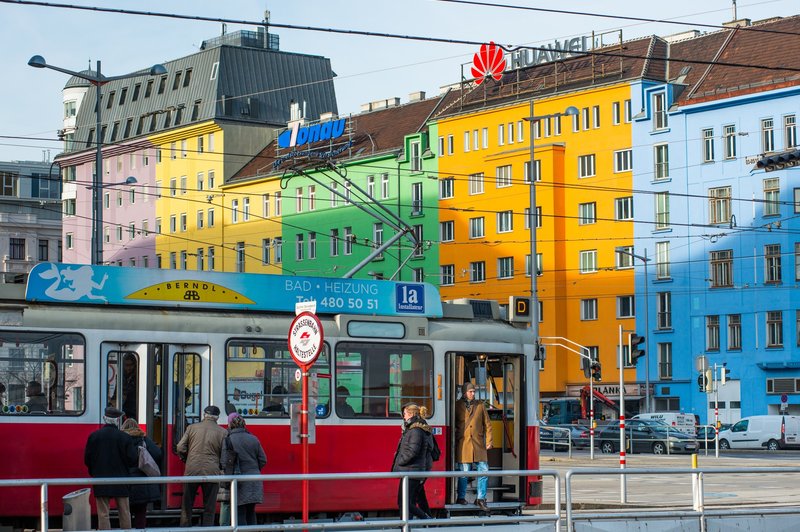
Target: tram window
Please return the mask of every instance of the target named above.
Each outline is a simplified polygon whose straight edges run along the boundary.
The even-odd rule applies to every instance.
[[[201,421],[202,417],[201,371],[201,356],[196,353],[175,353],[173,360],[173,415],[175,427],[174,442],[178,442],[189,425]]]
[[[414,402],[421,406],[425,406],[433,413],[433,353],[430,347],[423,345],[401,344],[383,344],[347,342],[337,344],[335,360],[337,391],[345,388],[349,396],[345,401],[350,408],[337,408],[338,417],[372,417],[377,418],[400,417],[402,406],[409,402]]]
[[[81,415],[85,409],[85,340],[77,334],[12,332],[0,332],[0,390],[5,389],[5,393],[0,393],[0,414],[5,415]]]
[[[138,358],[135,352],[127,351],[110,351],[108,354],[107,371],[108,393],[106,406],[112,406],[123,411],[127,418],[139,419],[138,414],[138,369],[139,365]],[[122,370],[119,366],[120,358],[122,362]],[[116,393],[121,389],[121,394]]]
[[[290,403],[301,401],[301,382],[296,379],[298,367],[289,353],[285,339],[277,340],[256,341],[234,340],[229,342],[227,348],[226,373],[226,412],[236,411],[245,417],[249,416],[289,418]],[[330,347],[324,343],[323,351],[310,370],[312,374],[310,396],[312,403],[316,402],[316,418],[328,417],[330,410]],[[318,391],[314,397],[314,388]]]

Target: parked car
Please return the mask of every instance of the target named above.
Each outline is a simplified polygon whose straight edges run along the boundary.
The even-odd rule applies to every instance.
[[[694,437],[674,430],[670,427],[657,421],[632,419],[626,422],[626,448],[630,453],[643,452],[651,452],[655,454],[667,454],[669,448],[669,453],[692,452],[697,451],[697,443]],[[619,451],[619,426],[614,424],[603,427],[595,437],[595,443],[603,453],[614,453]]]
[[[544,425],[540,425],[539,429],[540,439],[540,450],[550,450],[562,452],[568,451],[569,445],[569,434],[570,430],[567,428]]]
[[[709,449],[715,448],[715,444],[716,432],[714,428],[709,426],[698,427],[697,440],[698,448],[705,449],[707,444]],[[727,429],[732,425],[728,424],[721,424],[720,428],[720,432]]]
[[[800,447],[800,417],[785,415],[760,415],[743,418],[728,429],[720,432],[720,449],[741,448],[765,448],[769,450],[775,450],[790,447]]]
[[[634,416],[633,419],[638,419],[659,421],[674,428],[676,430],[692,436],[696,435],[696,419],[695,415],[678,412],[654,412],[652,413],[644,413]]]

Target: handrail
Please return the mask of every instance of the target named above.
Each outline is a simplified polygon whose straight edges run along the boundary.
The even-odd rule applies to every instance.
[[[555,470],[497,470],[493,471],[446,471],[400,472],[333,473],[249,475],[227,475],[103,478],[0,479],[0,488],[40,487],[40,530],[48,530],[49,519],[47,506],[49,486],[79,486],[117,485],[123,482],[128,485],[203,482],[231,482],[231,507],[236,508],[236,486],[238,482],[255,481],[271,482],[312,480],[317,481],[342,480],[354,481],[377,479],[400,479],[403,485],[403,505],[400,519],[356,522],[324,523],[298,523],[258,525],[257,530],[314,530],[400,528],[404,531],[410,531],[411,521],[408,511],[408,480],[414,478],[436,478],[526,476],[545,476],[554,478],[554,508],[552,514],[477,517],[473,516],[425,520],[426,525],[441,525],[493,523],[553,522],[557,532],[561,531],[561,474]],[[237,526],[235,510],[231,515],[231,526],[213,527],[201,527],[201,531],[227,531],[248,530],[252,528]]]

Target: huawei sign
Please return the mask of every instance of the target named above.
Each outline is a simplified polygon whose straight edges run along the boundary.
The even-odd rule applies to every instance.
[[[474,55],[471,73],[475,77],[476,84],[480,85],[486,78],[491,77],[498,81],[501,79],[506,66],[503,50],[493,42],[482,45],[479,52]]]

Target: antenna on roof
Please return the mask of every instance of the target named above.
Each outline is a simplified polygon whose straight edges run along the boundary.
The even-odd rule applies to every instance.
[[[227,25],[226,23],[222,23],[222,35],[226,35],[227,33]]]

